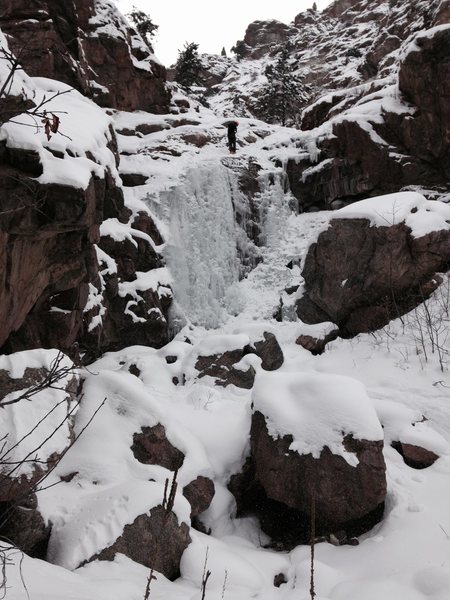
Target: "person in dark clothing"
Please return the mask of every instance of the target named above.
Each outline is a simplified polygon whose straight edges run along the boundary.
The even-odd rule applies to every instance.
[[[227,134],[228,136],[228,145],[230,153],[235,153],[236,151],[236,134],[238,125],[238,121],[231,121],[226,124],[228,132]]]

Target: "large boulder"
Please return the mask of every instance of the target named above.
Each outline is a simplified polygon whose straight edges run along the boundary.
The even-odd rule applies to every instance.
[[[450,207],[440,202],[426,201],[420,194],[406,192],[360,201],[336,212],[328,227],[309,248],[304,265],[305,293],[297,302],[297,312],[300,318],[308,323],[330,321],[339,325],[341,335],[352,335],[377,329],[412,309],[423,301],[441,283],[436,273],[448,270],[450,263]]]
[[[250,458],[241,477],[232,481],[231,489],[238,492],[239,505],[257,514],[260,518],[262,526],[274,539],[283,543],[288,539],[293,543],[307,540],[314,503],[316,530],[318,534],[329,534],[343,529],[350,535],[368,530],[381,517],[386,493],[386,478],[383,454],[383,433],[374,409],[361,383],[345,377],[314,374],[259,373],[252,394],[254,409],[250,434],[251,444]]]

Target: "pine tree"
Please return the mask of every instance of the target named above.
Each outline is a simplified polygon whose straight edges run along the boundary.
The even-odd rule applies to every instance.
[[[317,10],[317,4],[315,1],[312,6],[312,10],[316,12],[317,12],[318,8]]]
[[[290,59],[291,46],[287,44],[282,47],[278,60],[273,65],[269,65],[265,70],[265,74],[267,78],[267,83],[257,103],[257,109],[263,118],[272,123],[278,122],[284,125],[291,123],[295,124],[299,106],[302,103],[307,99],[307,91],[300,78],[295,72],[297,67]]]
[[[153,52],[153,47],[152,42],[155,35],[159,27],[159,26],[153,23],[149,15],[134,6],[131,12],[127,14],[127,16],[139,34],[140,34],[150,51]]]
[[[221,51],[221,56],[223,57],[227,57],[227,54],[224,46]]]
[[[234,47],[231,48],[231,52],[233,52],[236,56],[237,60],[240,61],[244,58],[247,47],[244,41],[240,40],[239,40]]]
[[[199,74],[203,67],[198,52],[198,44],[192,43],[185,43],[184,50],[180,50],[178,58],[175,67],[175,80],[177,82],[188,90],[194,85],[201,85],[201,80]]]

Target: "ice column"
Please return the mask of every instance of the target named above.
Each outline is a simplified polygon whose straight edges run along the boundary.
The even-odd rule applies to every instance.
[[[233,176],[219,161],[208,161],[187,172],[183,184],[161,194],[161,204],[166,207],[170,233],[170,238],[166,247],[165,256],[174,279],[175,298],[188,318],[194,323],[209,327],[215,327],[221,323],[226,316],[223,301],[227,288],[238,280],[239,268],[236,246],[236,229],[233,206],[231,182],[229,178]]]

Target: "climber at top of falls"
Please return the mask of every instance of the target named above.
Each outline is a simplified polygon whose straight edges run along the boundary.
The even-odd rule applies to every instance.
[[[230,120],[223,123],[223,125],[227,127],[228,146],[231,154],[234,154],[236,151],[236,134],[238,125],[238,121],[234,120]]]

